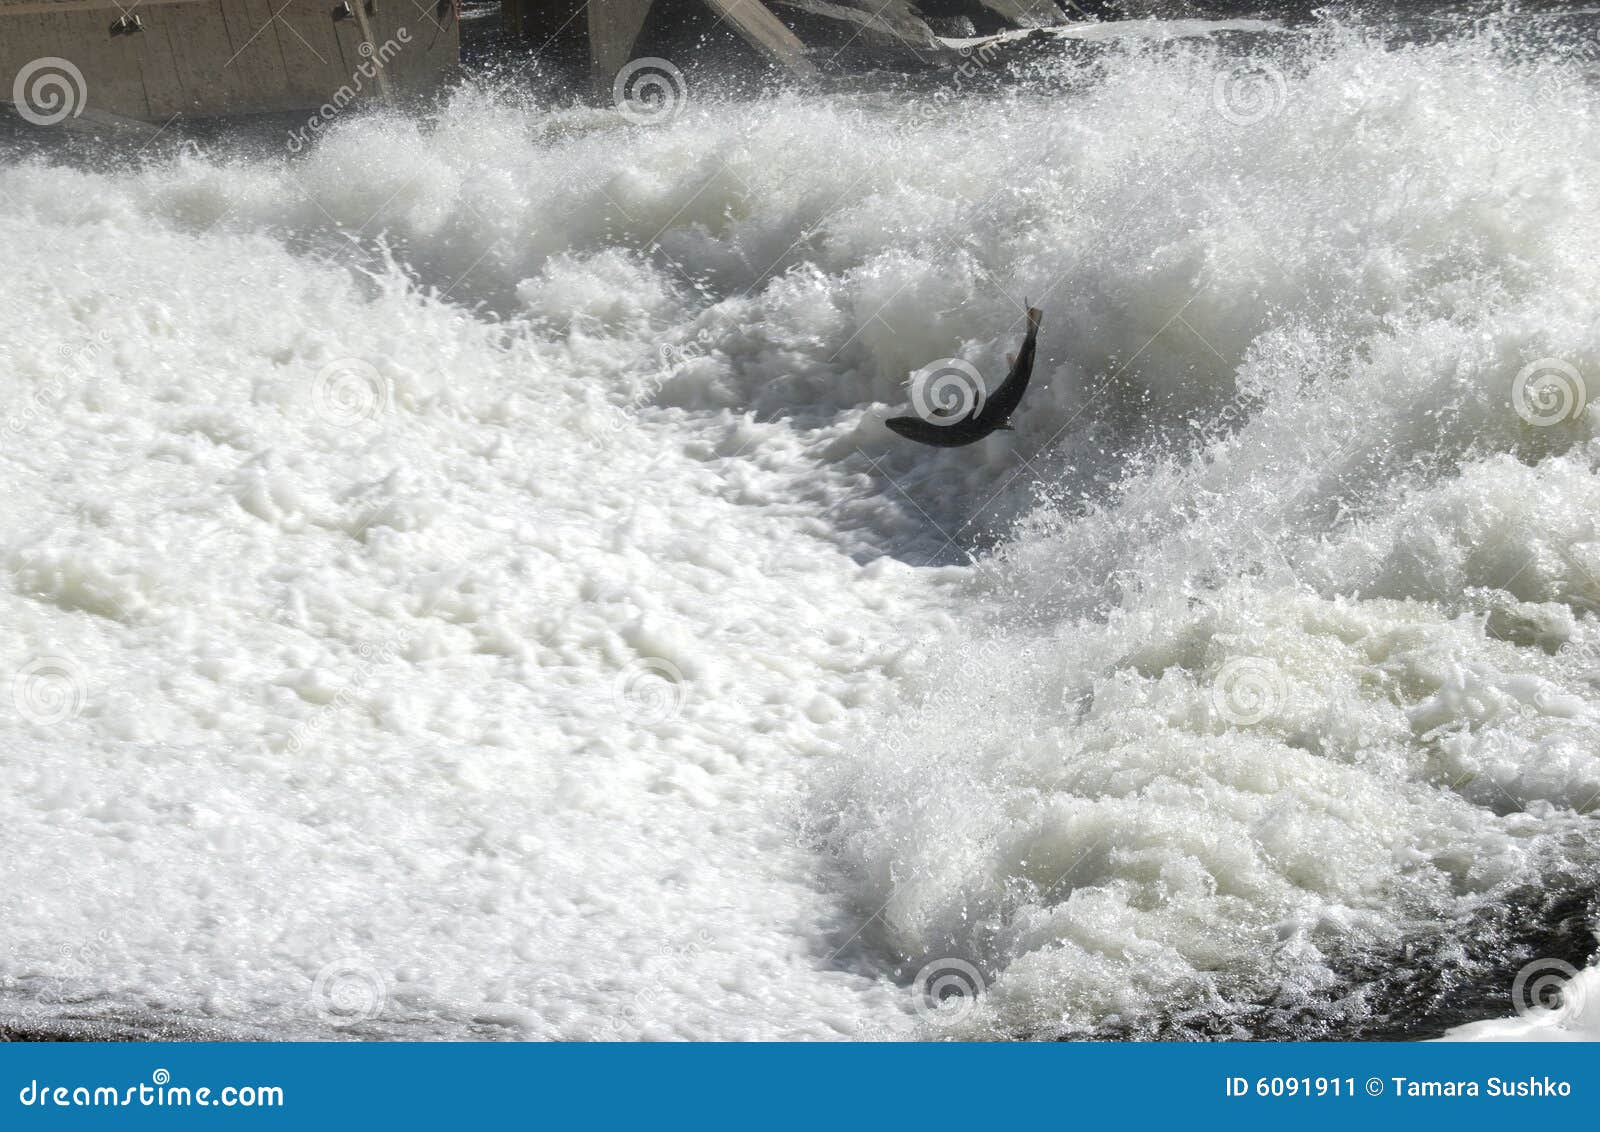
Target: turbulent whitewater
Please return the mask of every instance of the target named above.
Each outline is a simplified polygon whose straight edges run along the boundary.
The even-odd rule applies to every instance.
[[[543,107],[476,84],[429,113],[347,116],[298,155],[265,133],[252,145],[6,151],[0,170],[0,351],[6,442],[0,453],[0,875],[0,1023],[30,1033],[82,1020],[131,1032],[309,1037],[728,1038],[1374,1036],[1513,1015],[1512,978],[1527,965],[1589,959],[1600,862],[1600,387],[1600,107],[1592,45],[1508,20],[1421,42],[1349,27],[1040,48],[990,85],[692,99],[672,121],[643,126],[610,108]],[[1003,375],[1027,297],[1046,311],[1037,367],[1014,432],[953,452],[906,444],[881,423],[906,409],[908,373],[948,356]],[[935,978],[984,988],[932,1008],[923,990]]]

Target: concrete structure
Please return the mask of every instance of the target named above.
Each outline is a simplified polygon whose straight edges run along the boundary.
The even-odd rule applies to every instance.
[[[532,41],[540,49],[557,44],[586,53],[590,75],[598,93],[609,93],[614,78],[624,65],[639,54],[648,27],[698,22],[727,26],[760,55],[793,73],[808,74],[815,71],[803,44],[768,8],[762,0],[587,0],[501,0],[505,30],[515,38]]]
[[[297,111],[429,89],[457,62],[459,18],[452,0],[170,0],[0,0],[0,102],[12,102],[25,118],[49,121],[60,112],[56,97],[66,98],[70,109],[163,124],[172,118]]]
[[[66,99],[70,114],[94,112],[161,124],[173,118],[315,110],[432,89],[459,60],[461,0],[0,0],[0,102],[13,102],[29,120],[56,120],[56,98]],[[541,69],[581,84],[586,76],[598,97],[609,98],[614,78],[636,56],[662,55],[691,63],[709,40],[717,67],[737,65],[739,39],[757,59],[799,75],[817,70],[807,45],[832,66],[901,64],[926,69],[952,65],[961,56],[927,21],[954,20],[970,31],[1059,24],[1058,0],[502,0],[502,33],[492,48],[537,55]]]

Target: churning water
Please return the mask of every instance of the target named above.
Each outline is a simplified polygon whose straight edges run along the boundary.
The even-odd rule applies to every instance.
[[[25,1029],[88,1018],[139,1031],[283,1035],[730,1038],[1385,1035],[1510,1014],[1517,970],[1589,957],[1600,846],[1600,416],[1600,106],[1593,25],[1509,17],[1406,36],[1359,26],[1056,42],[1010,64],[976,57],[962,85],[689,101],[651,125],[608,108],[544,108],[477,84],[428,114],[346,116],[298,155],[279,145],[8,152],[0,169],[3,574],[0,1004]],[[997,376],[1020,335],[1024,297],[1046,310],[1036,381],[1010,433],[955,452],[909,446],[881,424],[905,406],[907,373],[950,356]]]

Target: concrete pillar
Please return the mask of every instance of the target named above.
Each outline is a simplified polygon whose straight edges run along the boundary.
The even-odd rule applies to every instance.
[[[588,15],[592,77],[598,90],[608,91],[616,75],[633,56],[633,49],[656,0],[589,0]]]
[[[590,0],[588,7],[592,75],[597,89],[603,93],[609,90],[616,75],[636,54],[635,48],[642,30],[656,5],[683,5],[686,0]],[[700,0],[717,20],[727,23],[750,46],[774,62],[796,73],[809,74],[817,70],[806,56],[805,47],[784,24],[775,17],[762,0]]]
[[[797,73],[813,74],[817,70],[807,57],[803,43],[759,0],[706,0],[708,6],[738,32],[747,43],[774,61]]]

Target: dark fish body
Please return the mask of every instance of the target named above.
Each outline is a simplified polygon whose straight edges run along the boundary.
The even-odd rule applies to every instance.
[[[942,424],[914,415],[889,418],[885,425],[900,436],[930,446],[948,448],[972,444],[998,430],[1010,428],[1009,419],[1018,407],[1027,388],[1035,361],[1037,335],[1042,314],[1039,309],[1029,308],[1026,336],[1006,379],[972,416],[952,423]]]
[[[973,419],[950,425],[933,424],[915,415],[889,418],[885,423],[888,428],[899,435],[925,445],[948,448],[968,445],[989,434],[992,429],[976,430]]]

